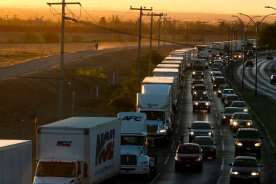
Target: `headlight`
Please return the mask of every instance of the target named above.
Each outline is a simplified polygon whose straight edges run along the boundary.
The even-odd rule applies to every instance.
[[[242,111],[247,112],[248,112],[248,109],[246,108]]]
[[[158,132],[162,133],[166,133],[168,131],[166,129],[162,129]]]
[[[236,142],[236,145],[240,147],[242,147],[244,145],[240,142]]]
[[[205,91],[202,93],[205,95],[208,93]]]
[[[212,132],[208,132],[208,135],[211,136],[212,134]]]
[[[252,126],[252,122],[247,122],[246,125],[248,126]]]
[[[198,162],[202,160],[202,157],[200,155],[196,160],[197,162],[198,160]]]
[[[238,122],[237,121],[233,121],[233,126],[238,126]]]
[[[251,176],[259,176],[260,173],[258,172],[251,172]]]
[[[198,105],[200,104],[197,102],[195,102],[196,107]]]
[[[196,93],[198,92],[193,92],[194,95],[198,94]]]
[[[197,73],[194,72],[191,74],[195,75]]]
[[[221,93],[221,90],[218,90],[218,93]]]
[[[190,132],[190,135],[194,135],[194,132]]]
[[[239,175],[239,172],[235,171],[232,171],[231,174],[234,175]]]
[[[254,146],[256,147],[260,147],[261,145],[261,143],[259,142],[257,143],[255,143]]]
[[[205,105],[208,106],[210,105],[209,102],[206,102]]]
[[[226,119],[226,116],[223,116],[223,119]]]
[[[216,87],[218,85],[215,84],[212,86]]]

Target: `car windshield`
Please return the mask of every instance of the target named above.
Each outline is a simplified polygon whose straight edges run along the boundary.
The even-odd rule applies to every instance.
[[[143,146],[145,144],[145,140],[143,136],[121,136],[121,145],[130,145],[139,146]]]
[[[165,119],[165,114],[164,112],[156,111],[144,111],[141,113],[145,113],[148,120],[157,120],[164,121]]]
[[[36,176],[41,177],[75,177],[76,175],[76,168],[75,163],[63,162],[39,162],[36,173]]]
[[[209,101],[209,99],[207,95],[198,95],[194,97],[194,101]]]
[[[239,167],[257,167],[258,165],[256,160],[254,159],[236,159],[234,163],[234,166]]]
[[[239,132],[238,130],[237,137],[238,138],[260,138],[260,135],[258,131],[244,130],[240,130]]]
[[[233,94],[235,92],[231,89],[224,89],[223,92],[225,94]]]
[[[188,145],[184,146],[179,146],[177,152],[177,153],[186,154],[197,154],[201,151],[200,150],[199,146],[191,145]]]
[[[195,143],[196,143],[200,145],[213,145],[213,142],[211,138],[206,138],[196,137],[195,139]]]
[[[224,112],[226,114],[232,114],[236,112],[241,112],[242,110],[238,108],[226,108]]]
[[[246,106],[245,102],[233,102],[231,106],[236,107],[245,107]]]
[[[211,127],[209,123],[193,123],[192,125],[192,129],[211,129]]]
[[[202,85],[195,85],[194,88],[194,90],[202,90],[200,91],[206,90],[206,87]]]
[[[252,119],[250,115],[248,114],[243,113],[241,114],[234,114],[234,118],[233,116],[234,119],[247,120],[251,120]]]

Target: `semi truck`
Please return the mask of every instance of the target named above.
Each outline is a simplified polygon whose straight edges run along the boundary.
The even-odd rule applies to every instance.
[[[150,156],[148,150],[147,131],[146,118],[146,114],[137,112],[121,112],[116,116],[121,120],[122,124],[121,129],[121,163],[120,174],[125,175],[143,175],[147,177],[145,178],[149,178],[154,174],[156,170],[156,156]]]
[[[0,183],[3,184],[28,184],[32,183],[32,142],[27,140],[0,140]]]
[[[118,174],[120,169],[120,135],[121,123],[117,118],[105,117],[72,117],[42,126],[38,130],[38,139],[37,152],[38,160],[34,180],[34,184],[83,184],[94,184],[99,183]]]

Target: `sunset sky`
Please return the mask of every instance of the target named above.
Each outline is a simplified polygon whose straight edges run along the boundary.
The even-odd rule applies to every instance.
[[[125,11],[128,10],[129,6],[132,5],[136,6],[141,5],[148,6],[148,7],[152,6],[155,10],[173,12],[193,12],[216,13],[232,13],[243,12],[251,14],[264,14],[272,11],[264,8],[265,4],[266,5],[276,6],[276,1],[272,0],[80,0],[84,7],[89,9],[102,10],[121,10]],[[3,0],[0,2],[0,6],[4,7],[25,8],[32,8],[37,7],[42,8],[46,8],[46,0]],[[48,0],[54,2],[61,1],[59,0]],[[74,1],[72,0],[66,0],[69,1]]]

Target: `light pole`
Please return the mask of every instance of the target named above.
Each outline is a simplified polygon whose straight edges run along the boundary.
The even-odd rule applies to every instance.
[[[255,96],[259,95],[258,94],[258,67],[257,69],[258,63],[258,40],[259,26],[263,23],[266,18],[270,16],[275,15],[275,13],[270,14],[263,16],[261,20],[260,21],[256,21],[255,18],[243,13],[239,13],[239,15],[247,17],[252,22],[255,27],[256,40],[255,59],[256,64],[255,79]]]
[[[240,17],[236,15],[232,15],[232,17],[237,18],[241,24],[242,26],[242,39],[241,39],[243,43],[242,47],[243,51],[243,59],[242,63],[243,62],[242,77],[242,89],[244,89],[244,85],[245,69],[245,51],[246,35],[246,27],[243,21]]]

